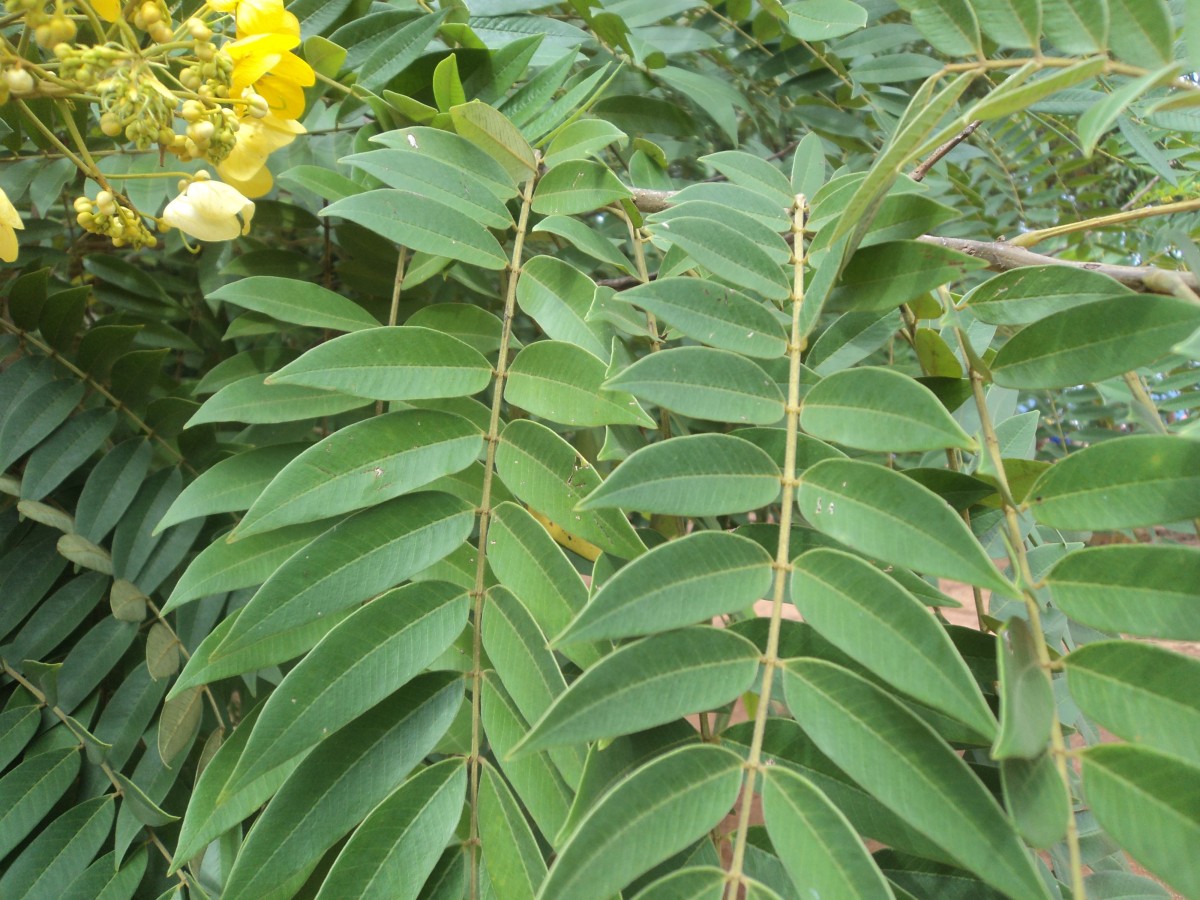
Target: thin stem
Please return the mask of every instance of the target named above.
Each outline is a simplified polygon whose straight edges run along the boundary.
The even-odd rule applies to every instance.
[[[12,100],[27,120],[31,124],[49,141],[58,148],[61,154],[72,162],[81,172],[90,173],[90,169],[88,165],[71,151],[28,107],[23,100]]]
[[[1021,532],[1017,508],[1004,470],[1000,446],[987,404],[981,374],[972,367],[970,374],[971,387],[981,423],[984,451],[990,456],[1003,502],[1010,560],[1014,570],[1018,574],[1030,627],[1037,639],[1035,643],[1039,664],[1049,680],[1052,665],[1041,622],[1040,607],[1032,589],[1034,582]],[[1070,869],[1072,896],[1086,898],[1078,829],[1073,808],[1069,802],[1066,836]],[[1050,739],[1052,756],[1068,797],[1072,795],[1066,743],[1056,708],[1053,712]],[[963,350],[963,357],[969,361],[965,334],[959,328],[956,335]]]
[[[407,247],[400,245],[395,274],[391,302],[387,325],[391,327],[397,324],[399,306],[405,274],[405,268],[407,260]],[[380,400],[376,402],[376,415],[381,415],[384,410],[384,401]]]
[[[764,769],[761,761],[763,741],[770,708],[771,692],[775,671],[779,664],[778,654],[783,602],[792,566],[789,553],[794,494],[798,481],[795,474],[800,395],[801,354],[804,348],[804,339],[801,330],[801,312],[804,298],[803,243],[805,200],[804,195],[796,195],[793,206],[792,233],[794,237],[793,270],[791,336],[787,350],[789,358],[788,400],[786,410],[785,453],[782,482],[781,510],[775,563],[771,614],[765,655],[762,660],[763,670],[760,697],[755,716],[752,739],[746,763],[733,855],[726,881],[726,898],[736,900],[744,878],[744,863],[756,779]]]
[[[935,164],[947,155],[956,147],[973,134],[976,129],[982,124],[982,120],[974,120],[956,135],[938,147],[923,161],[915,167],[910,176],[915,181],[922,181]]]
[[[1162,419],[1160,414],[1141,379],[1135,372],[1126,372],[1122,377],[1130,391],[1136,406],[1151,429],[1160,434],[1168,434],[1169,431]]]
[[[1192,199],[1128,210],[1084,220],[1054,226],[1049,228],[1026,232],[1012,239],[1009,243],[1020,247],[1031,247],[1045,240],[1065,234],[1092,230],[1112,225],[1117,225],[1149,217],[1200,210],[1200,199]]]
[[[474,585],[471,595],[473,599],[473,636],[472,667],[470,672],[472,713],[470,754],[468,759],[470,808],[469,840],[470,899],[479,898],[479,846],[478,793],[480,772],[481,730],[482,639],[481,626],[484,604],[487,544],[491,512],[491,496],[505,382],[508,371],[508,355],[516,304],[517,285],[522,269],[521,263],[524,243],[536,180],[532,175],[525,184],[509,269],[502,323],[501,339],[495,376],[488,432],[486,436],[486,455],[481,496],[478,547]]]

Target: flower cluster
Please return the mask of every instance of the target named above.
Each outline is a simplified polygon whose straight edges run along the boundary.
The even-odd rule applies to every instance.
[[[66,136],[52,133],[47,118],[33,118],[27,107],[20,107],[29,123],[77,163],[101,188],[94,198],[80,197],[74,202],[78,223],[89,232],[107,235],[118,246],[155,246],[155,232],[176,228],[200,240],[228,240],[247,232],[255,205],[247,198],[265,195],[274,184],[266,163],[269,156],[304,132],[305,89],[316,83],[315,71],[295,52],[301,43],[300,23],[281,0],[211,0],[191,17],[177,23],[166,0],[5,0],[6,13],[23,23],[27,38],[11,43],[0,36],[0,101],[46,98],[62,105],[58,120],[76,120],[81,101],[93,103],[97,132],[119,144],[214,166],[224,183],[213,181],[205,171],[180,183],[180,195],[168,204],[161,217],[135,207],[93,164],[89,139],[74,126]],[[16,231],[24,226],[8,197],[0,193],[0,259],[11,262],[17,254]]]

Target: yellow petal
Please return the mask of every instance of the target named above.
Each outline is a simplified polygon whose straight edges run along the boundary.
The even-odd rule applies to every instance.
[[[269,192],[273,185],[273,178],[268,168],[264,165],[245,179],[239,179],[231,176],[226,168],[224,163],[218,167],[218,172],[225,181],[236,188],[244,195],[249,198],[257,198],[263,196]]]
[[[237,31],[239,36],[275,33],[293,33],[298,39],[300,34],[299,25],[296,17],[285,10],[283,0],[241,0],[236,10]]]
[[[234,186],[216,181],[197,181],[189,184],[181,194],[170,202],[164,210],[162,218],[167,224],[203,241],[215,241],[230,240],[248,232],[256,206]]]
[[[4,226],[12,229],[23,229],[24,227],[19,215],[4,191],[0,188],[0,226]]]
[[[115,22],[120,17],[121,11],[121,4],[120,0],[91,0],[91,4],[96,13],[103,19],[109,22]]]
[[[255,89],[267,102],[269,108],[274,115],[286,119],[296,119],[304,113],[304,98],[303,89],[295,82],[275,77],[269,73],[255,83]]]
[[[18,253],[18,243],[15,232],[13,228],[5,225],[0,225],[0,260],[7,262],[12,262],[16,260]]]

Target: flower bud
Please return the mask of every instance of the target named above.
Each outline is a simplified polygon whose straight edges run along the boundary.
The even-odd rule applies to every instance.
[[[162,220],[168,224],[199,240],[206,241],[230,240],[248,232],[255,208],[255,204],[230,185],[221,182],[198,180],[188,185],[182,193],[168,204],[163,213]]]
[[[32,75],[26,70],[22,68],[11,68],[4,71],[3,76],[7,86],[12,94],[19,96],[31,93],[34,89],[34,81]]]

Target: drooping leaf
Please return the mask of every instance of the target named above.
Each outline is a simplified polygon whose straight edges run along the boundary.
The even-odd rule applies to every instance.
[[[586,671],[559,696],[512,753],[528,752],[548,747],[627,734],[667,722],[693,712],[715,708],[733,700],[749,685],[757,670],[759,651],[751,642],[731,632],[704,626],[657,634],[619,648]]]
[[[535,212],[548,215],[571,215],[589,212],[630,197],[630,192],[607,166],[600,162],[587,159],[567,159],[554,166],[540,179],[532,201],[532,207]]]
[[[685,216],[662,223],[654,228],[655,234],[679,247],[716,275],[738,286],[773,300],[787,299],[789,287],[786,274],[763,249],[730,226],[709,218]]]
[[[482,391],[491,381],[491,366],[480,353],[456,338],[427,328],[403,326],[377,328],[351,333],[318,345],[268,378],[270,385],[298,386],[343,392],[372,399],[393,401],[465,396]]]
[[[838,285],[825,303],[825,308],[834,311],[887,311],[918,298],[936,286],[959,279],[968,272],[984,267],[981,260],[936,244],[913,240],[899,240],[885,242],[862,248],[849,259]]]
[[[1025,498],[1036,520],[1051,527],[1071,529],[1115,529],[1167,523],[1200,516],[1200,442],[1170,436],[1135,435],[1093,445],[1071,454],[1048,469],[1035,481]]]
[[[579,504],[581,509],[617,507],[674,515],[699,516],[720,515],[757,509],[773,502],[780,492],[779,469],[768,454],[748,441],[725,434],[701,434],[675,438],[640,448]]]
[[[517,288],[517,300],[522,310],[536,321],[551,339],[573,343],[603,360],[608,360],[610,353],[610,331],[586,319],[596,291],[594,282],[578,269],[564,261],[551,256],[535,256],[523,265]]]
[[[501,113],[478,100],[473,100],[467,103],[452,107],[450,113],[456,132],[499,162],[511,178],[518,183],[526,181],[536,171],[537,163],[532,149],[516,127]]]
[[[1033,861],[993,796],[948,745],[926,724],[878,688],[836,665],[815,659],[797,659],[783,664],[784,686],[789,708],[819,748],[861,785],[987,883],[1011,896],[1049,897]]]
[[[1049,672],[1040,664],[1036,643],[1044,638],[1035,634],[1024,619],[1014,616],[997,636],[997,648],[1000,700],[1000,729],[990,753],[996,759],[1034,759],[1046,751],[1049,746],[1054,723],[1055,703]]]
[[[652,866],[690,845],[718,822],[731,808],[741,784],[741,759],[734,754],[711,744],[679,748],[644,765],[604,796],[575,829],[548,872],[537,896],[541,900],[557,897],[605,900]]]
[[[463,469],[478,457],[483,441],[474,425],[461,417],[432,410],[404,410],[377,416],[351,425],[332,434],[290,461],[263,490],[231,535],[236,540],[284,526],[322,519],[379,503],[424,487],[440,477]]]
[[[450,838],[460,816],[467,785],[467,772],[460,759],[446,759],[423,770],[410,778],[379,804],[355,831],[350,840],[339,853],[317,896],[326,899],[353,896],[366,896],[376,890],[384,890],[392,897],[415,900]]]
[[[730,533],[703,531],[660,545],[628,564],[607,581],[563,632],[553,639],[556,646],[601,638],[614,639],[645,635],[708,620],[716,615],[746,609],[767,592],[772,581],[771,557],[762,547],[750,540]]]
[[[765,771],[762,790],[763,813],[768,833],[798,892],[821,896],[856,898],[890,898],[894,896],[886,880],[873,861],[862,842],[842,813],[809,780],[783,767],[773,767]]]
[[[1046,577],[1055,605],[1074,619],[1102,630],[1151,637],[1195,640],[1200,636],[1200,553],[1187,547],[1158,544],[1154,545],[1118,545],[1086,548],[1070,554],[1060,561]]]
[[[256,424],[288,422],[337,414],[367,405],[368,399],[335,391],[293,384],[266,384],[263,375],[252,375],[229,384],[219,390],[203,404],[186,424],[187,428],[211,422],[235,421]]]
[[[496,897],[500,900],[519,900],[533,896],[546,875],[546,866],[533,834],[519,806],[499,774],[485,763],[482,769],[479,790],[479,826],[483,859]]]
[[[824,460],[804,472],[796,499],[805,518],[820,531],[868,555],[927,574],[951,578],[1013,595],[1016,590],[1002,577],[960,517],[944,499],[895,471],[859,460]]]
[[[841,371],[825,377],[806,394],[800,424],[808,434],[846,446],[889,452],[902,452],[956,447],[973,453],[976,443],[950,415],[929,389],[895,370],[877,367],[861,367]]]
[[[827,639],[896,688],[972,727],[979,734],[990,739],[996,732],[996,723],[970,672],[945,631],[922,604],[893,579],[858,557],[833,549],[814,549],[800,556],[794,563],[790,594],[799,613]]]

